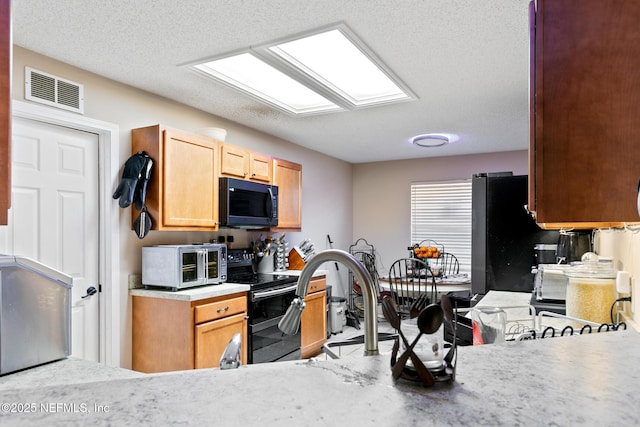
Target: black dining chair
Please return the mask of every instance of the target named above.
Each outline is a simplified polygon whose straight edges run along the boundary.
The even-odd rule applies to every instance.
[[[459,274],[459,262],[456,256],[451,253],[445,252],[440,254],[439,262],[441,270],[440,272],[440,276],[445,277],[453,275]]]
[[[409,317],[413,303],[422,295],[427,295],[430,302],[434,302],[436,294],[435,281],[428,266],[424,261],[414,258],[400,258],[391,265],[389,272],[389,276],[390,290],[398,309],[398,314],[402,317]]]

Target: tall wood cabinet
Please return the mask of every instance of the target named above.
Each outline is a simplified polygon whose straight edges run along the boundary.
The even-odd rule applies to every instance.
[[[278,229],[301,230],[302,226],[302,211],[301,207],[302,189],[302,165],[277,158],[273,160],[273,181],[274,185],[278,186],[279,193],[278,220]]]
[[[219,163],[219,144],[214,140],[203,136],[156,125],[132,130],[132,152],[146,151],[155,163],[147,190],[146,205],[153,222],[152,230],[174,230],[209,231],[217,229],[219,212],[218,189]],[[137,217],[137,212],[132,208],[132,215]]]
[[[640,175],[640,56],[640,3],[636,0],[538,0],[530,3],[531,41],[531,114],[529,208],[534,214],[537,222],[548,229],[569,225],[576,228],[591,228],[640,221],[637,206],[637,198]]]
[[[244,293],[196,301],[188,301],[140,296],[133,296],[132,364],[133,370],[148,373],[218,367],[220,358],[226,346],[236,333],[242,333],[242,363],[246,365],[248,356],[247,345],[248,339],[247,330],[247,299]]]
[[[322,276],[311,280],[308,287],[308,293],[305,299],[306,306],[301,318],[301,358],[307,358],[312,357],[320,353],[322,345],[326,342],[327,336],[327,328],[326,324],[327,314],[326,277]]]
[[[11,4],[10,0],[0,0],[0,225],[8,225],[8,212],[11,202],[11,123],[12,119],[11,112],[11,66],[12,62],[11,11]]]

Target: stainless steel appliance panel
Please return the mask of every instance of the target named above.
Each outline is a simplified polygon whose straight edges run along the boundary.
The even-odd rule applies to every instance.
[[[72,278],[29,259],[10,256],[0,256],[0,374],[2,375],[68,357],[71,353],[71,298]]]
[[[278,186],[241,180],[225,177],[219,179],[219,218],[221,226],[252,229],[274,227],[278,225]]]
[[[568,282],[568,277],[564,274],[570,266],[565,264],[539,264],[534,279],[534,292],[538,301],[548,300],[565,301]]]
[[[227,278],[227,249],[225,244],[194,244],[192,245],[166,245],[146,246],[142,248],[142,284],[146,286],[165,287],[175,290],[198,286],[224,283]]]

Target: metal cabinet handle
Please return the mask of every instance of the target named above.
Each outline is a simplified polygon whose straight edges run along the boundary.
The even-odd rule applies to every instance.
[[[218,307],[217,312],[220,313],[224,311],[225,312],[229,310],[229,306],[227,306],[223,308],[219,308]]]

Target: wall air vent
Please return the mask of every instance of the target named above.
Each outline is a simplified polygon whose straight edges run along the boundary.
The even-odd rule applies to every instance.
[[[83,85],[40,71],[25,66],[25,98],[28,100],[67,110],[84,114]]]

